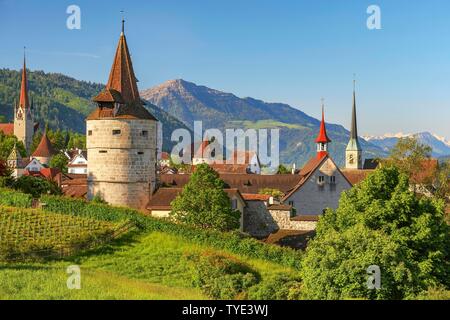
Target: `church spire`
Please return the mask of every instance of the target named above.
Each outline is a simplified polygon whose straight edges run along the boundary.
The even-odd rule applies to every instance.
[[[28,108],[30,105],[29,106],[28,90],[27,77],[26,68],[25,49],[24,51],[23,67],[22,74],[22,78],[20,95],[19,106],[24,108]]]
[[[317,144],[317,156],[320,158],[327,154],[327,146],[330,141],[331,143],[331,140],[327,135],[324,117],[324,107],[323,98],[322,101],[322,118],[320,126],[319,133],[315,141]]]
[[[352,115],[350,133],[350,138],[348,144],[346,148],[346,165],[345,165],[347,169],[362,169],[362,149],[359,141],[357,129],[356,103],[355,79],[353,81],[353,94]]]
[[[356,80],[353,80],[353,103],[352,112],[351,129],[351,133],[350,138],[358,140],[357,126],[356,113],[356,103],[355,84]]]

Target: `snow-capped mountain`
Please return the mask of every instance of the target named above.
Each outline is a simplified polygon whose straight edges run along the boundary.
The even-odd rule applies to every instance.
[[[396,144],[399,138],[410,137],[416,137],[421,143],[429,145],[433,149],[432,154],[433,157],[441,157],[450,155],[450,142],[445,138],[441,136],[428,132],[422,132],[420,133],[414,133],[408,134],[404,133],[388,134],[390,133],[380,136],[372,136],[368,135],[363,137],[365,140],[370,142],[378,146],[387,152]]]

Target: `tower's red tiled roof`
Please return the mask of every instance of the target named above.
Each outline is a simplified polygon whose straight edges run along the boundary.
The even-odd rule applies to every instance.
[[[50,157],[56,154],[56,153],[51,143],[46,134],[47,133],[44,133],[38,146],[34,152],[33,151],[32,157]]]
[[[326,130],[325,122],[324,117],[324,111],[322,107],[322,119],[321,121],[319,133],[315,141],[317,143],[327,143],[331,142],[331,141],[327,135]]]
[[[14,134],[14,123],[0,123],[0,131],[2,131],[5,135],[9,135]]]
[[[19,106],[24,108],[28,108],[30,105],[29,106],[28,89],[27,81],[26,66],[25,57],[24,57],[22,74],[22,78],[20,95]]]
[[[106,88],[96,96],[93,100],[100,105],[88,116],[87,120],[93,120],[103,118],[131,118],[157,120],[148,110],[144,108],[143,103],[140,98],[137,86],[137,80],[135,76],[129,51],[124,33],[122,31],[118,44]],[[115,111],[115,103],[120,103],[120,107]]]

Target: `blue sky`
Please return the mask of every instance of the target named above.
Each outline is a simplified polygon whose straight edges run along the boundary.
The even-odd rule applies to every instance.
[[[348,127],[350,122],[352,79],[356,72],[360,134],[382,134],[388,132],[407,132],[430,131],[450,138],[450,2],[446,0],[412,1],[402,0],[312,0],[308,1],[292,0],[192,0],[108,1],[74,0],[68,1],[0,0],[0,67],[19,69],[21,65],[22,47],[27,46],[28,68],[63,73],[85,81],[106,82],[120,30],[121,9],[125,10],[126,32],[140,89],[145,89],[170,79],[180,78],[245,97],[249,96],[272,102],[286,102],[317,118],[320,114],[320,98],[325,97],[327,120]],[[381,7],[381,30],[370,30],[366,28],[367,8],[371,3]],[[66,29],[67,7],[76,3],[81,9],[81,30]]]

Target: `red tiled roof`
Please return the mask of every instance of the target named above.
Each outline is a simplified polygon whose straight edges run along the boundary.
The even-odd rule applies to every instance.
[[[0,123],[0,131],[2,131],[5,135],[9,135],[14,134],[14,123]]]
[[[26,66],[25,57],[24,57],[22,74],[22,78],[20,95],[19,106],[25,108],[29,108],[30,104],[29,103],[28,93],[27,80]]]
[[[53,147],[45,132],[44,133],[38,146],[34,152],[33,151],[32,157],[50,157],[57,153],[56,152]]]
[[[296,184],[302,179],[301,175],[284,174],[270,175],[242,174],[224,174],[220,173],[219,176],[229,188],[236,188],[242,193],[247,193],[258,194],[261,189],[268,188],[276,189],[286,194],[295,187]],[[182,187],[189,181],[190,174],[161,174],[160,177],[161,182],[167,186]]]
[[[108,81],[104,90],[97,95],[93,100],[98,103],[98,107],[87,117],[87,120],[92,120],[104,118],[112,118],[142,119],[157,120],[148,110],[144,108],[143,103],[140,98],[137,86],[137,80],[135,76],[129,51],[124,33],[122,31],[116,51],[113,64],[110,73]],[[117,110],[114,109],[116,103],[121,104]]]
[[[327,143],[331,142],[331,141],[327,135],[326,130],[325,122],[324,117],[324,111],[322,107],[322,119],[321,121],[319,133],[315,141],[317,143]]]
[[[266,194],[255,194],[243,193],[242,196],[244,200],[249,201],[267,201],[269,200],[271,196]]]
[[[247,173],[248,165],[246,164],[217,164],[215,163],[210,165],[213,169],[219,173],[241,174],[245,174]]]
[[[170,158],[170,157],[169,153],[165,152],[161,152],[161,160],[169,160]]]
[[[418,172],[413,173],[411,177],[410,178],[411,182],[416,184],[420,184],[424,183],[425,184],[430,183],[434,180],[434,175],[437,169],[439,164],[437,159],[426,159],[428,160],[423,160],[421,164],[421,170]]]
[[[341,171],[347,179],[352,185],[359,183],[365,179],[368,175],[374,171],[375,170],[371,170],[367,169],[365,170],[353,169],[341,169]]]

